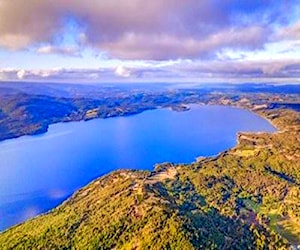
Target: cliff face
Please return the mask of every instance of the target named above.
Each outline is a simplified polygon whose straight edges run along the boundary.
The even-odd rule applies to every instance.
[[[165,249],[201,249],[205,248],[218,249],[236,248],[241,249],[271,249],[286,248],[290,245],[300,244],[300,148],[299,127],[300,113],[282,110],[261,110],[260,114],[271,120],[281,130],[273,134],[258,133],[254,134],[240,134],[237,147],[210,158],[201,158],[195,163],[184,165],[161,164],[156,166],[155,171],[149,172],[120,170],[96,180],[77,192],[60,206],[45,214],[8,230],[0,234],[0,249]]]

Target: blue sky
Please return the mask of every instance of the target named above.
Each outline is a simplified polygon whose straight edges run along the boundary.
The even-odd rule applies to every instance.
[[[300,6],[297,1],[289,0],[272,1],[268,0],[185,0],[154,0],[150,1],[136,0],[85,0],[64,1],[54,0],[0,0],[0,81],[49,81],[76,82],[110,82],[121,81],[134,82],[138,81],[207,82],[227,81],[232,82],[300,82]]]

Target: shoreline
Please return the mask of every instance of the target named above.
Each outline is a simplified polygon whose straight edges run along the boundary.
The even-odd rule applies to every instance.
[[[165,106],[158,106],[140,111],[135,113],[118,115],[113,116],[101,117],[95,117],[87,119],[83,118],[84,119],[65,120],[57,121],[47,124],[40,129],[31,133],[25,133],[21,135],[16,136],[2,137],[5,139],[0,139],[0,144],[7,141],[17,139],[22,137],[31,136],[37,136],[45,134],[48,132],[50,126],[61,123],[83,122],[87,122],[92,120],[101,119],[106,119],[120,117],[124,117],[136,115],[140,114],[144,112],[153,110],[162,109],[169,109],[170,111],[179,112],[184,112],[188,111],[192,109],[189,105],[211,106],[226,106],[236,108],[240,108],[251,112],[256,115],[257,115],[266,120],[277,130],[281,130],[276,125],[272,123],[270,119],[256,111],[250,108],[232,104],[213,103],[209,103],[205,104],[201,102],[197,103],[191,102],[193,103],[184,103],[183,105],[185,106],[183,110],[174,109],[172,105],[164,107]],[[190,107],[186,107],[187,104]],[[257,133],[258,133],[262,131],[257,131]],[[237,131],[240,132],[244,132],[242,131]]]
[[[85,219],[85,215],[92,216],[91,223],[86,224],[91,228],[98,225],[98,220],[102,206],[114,201],[108,197],[98,202],[98,198],[105,194],[110,190],[116,195],[123,194],[132,201],[133,205],[126,209],[124,213],[135,216],[147,204],[152,206],[152,195],[159,193],[158,199],[162,199],[172,203],[173,199],[159,192],[169,188],[170,182],[173,190],[177,194],[176,186],[180,180],[191,188],[187,191],[185,187],[181,190],[186,202],[194,202],[193,196],[186,196],[186,192],[193,191],[208,201],[202,207],[215,209],[216,213],[226,220],[230,219],[237,223],[241,223],[245,226],[252,226],[258,230],[260,234],[270,238],[271,242],[277,245],[278,239],[280,244],[284,243],[288,247],[300,245],[300,238],[294,238],[298,235],[292,232],[289,226],[294,225],[290,217],[281,215],[277,209],[288,209],[287,213],[294,218],[296,211],[287,207],[291,200],[286,200],[268,188],[270,180],[276,191],[278,186],[287,188],[287,192],[294,192],[293,182],[299,178],[289,171],[289,167],[298,162],[296,154],[293,159],[287,158],[285,169],[282,173],[283,177],[279,175],[281,170],[272,165],[272,159],[284,159],[278,144],[284,143],[283,148],[294,145],[299,148],[299,138],[293,138],[300,128],[299,119],[300,113],[288,110],[260,110],[259,115],[264,118],[269,118],[272,125],[278,127],[278,131],[283,133],[279,134],[267,133],[259,134],[252,132],[238,140],[235,146],[228,150],[224,150],[215,156],[207,157],[201,157],[197,160],[186,164],[165,162],[155,165],[154,170],[139,170],[122,168],[111,171],[91,179],[87,184],[77,189],[53,208],[25,221],[7,228],[0,232],[0,239],[3,243],[18,233],[23,236],[29,232],[34,233],[33,239],[39,239],[40,235],[46,232],[48,223],[53,223],[54,228],[52,231],[65,225],[64,220],[57,220],[62,216],[76,223],[70,214],[66,212],[81,206],[79,217]],[[236,188],[228,192],[235,201],[228,207],[229,211],[223,209],[227,206],[220,193],[233,182]],[[250,195],[261,197],[261,201],[254,199],[254,203],[247,204],[248,197],[240,197],[243,193],[244,188],[251,190]],[[265,200],[270,194],[280,202],[274,205]],[[282,221],[287,225],[281,230],[271,229],[275,225],[279,226]],[[37,232],[30,228],[37,223],[41,223],[41,229]],[[286,152],[287,156],[293,155],[293,148]],[[110,221],[110,214],[115,210],[109,210],[106,219]],[[181,198],[176,196],[174,200],[179,202],[179,210]],[[95,206],[96,210],[89,210],[90,205]],[[122,188],[125,183],[129,185],[127,189]],[[276,215],[277,220],[268,221]],[[247,202],[242,204],[244,209],[240,210],[241,202]],[[48,239],[56,240],[55,235]],[[271,165],[270,170],[264,167]],[[201,207],[196,210],[201,213]],[[160,201],[157,208],[161,208]],[[140,217],[147,220],[147,216]],[[118,189],[118,183],[122,184]],[[291,178],[287,181],[286,176]],[[278,238],[274,239],[273,234]],[[292,206],[297,206],[295,202]],[[254,243],[249,240],[249,244]],[[300,229],[297,225],[296,230]]]
[[[223,155],[235,149],[239,146],[240,143],[239,138],[239,134],[242,133],[248,133],[242,131],[238,131],[236,135],[236,144],[232,147],[224,150],[216,154],[209,156],[203,156],[199,155],[193,160],[189,162],[181,163],[176,163],[173,165],[187,164],[191,164],[202,161],[203,160],[217,159],[220,155]],[[111,171],[93,178],[88,182],[79,188],[78,188],[69,194],[67,196],[59,205],[52,208],[43,213],[39,214],[33,218],[46,214],[53,209],[61,205],[62,204],[75,193],[82,188],[92,182],[107,175],[109,175],[117,171],[119,171],[122,169],[117,169],[112,171]],[[155,172],[155,169],[153,165],[153,169],[149,170],[142,170],[130,169],[128,170],[135,171],[146,171],[150,173]],[[230,105],[208,104],[207,106],[219,105],[220,106],[227,106],[237,108],[242,108],[231,105]],[[261,132],[249,132],[250,134],[254,134],[261,133]],[[266,119],[266,117],[262,115],[259,116],[265,119]],[[10,227],[6,229],[5,230],[0,232],[4,232],[6,230],[12,228]],[[273,123],[269,121],[271,125],[275,127]],[[82,120],[78,122],[87,122],[84,120]],[[272,132],[263,132],[264,133],[274,133]],[[155,163],[159,165],[163,163]],[[257,114],[258,113],[251,111],[255,114]],[[126,169],[121,168],[125,171]],[[245,108],[244,108],[246,110],[250,110]],[[102,118],[97,118],[100,119]]]

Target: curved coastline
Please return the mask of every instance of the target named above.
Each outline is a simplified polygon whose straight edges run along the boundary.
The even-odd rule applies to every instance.
[[[214,103],[192,102],[190,103],[183,103],[179,105],[175,105],[157,106],[146,109],[141,110],[136,112],[132,112],[128,114],[123,114],[104,117],[98,116],[86,119],[87,118],[64,120],[64,119],[54,122],[48,124],[48,123],[45,124],[40,128],[34,131],[28,133],[24,133],[20,135],[16,136],[2,136],[0,139],[0,143],[6,141],[16,139],[21,137],[28,136],[42,135],[48,132],[50,126],[61,123],[86,122],[98,119],[107,119],[119,117],[124,117],[128,116],[137,115],[147,111],[161,109],[168,109],[175,112],[185,112],[190,110],[190,106],[188,105],[214,106],[216,105],[233,107],[240,108],[251,112],[255,114],[256,115],[258,115],[266,120],[273,126],[277,129],[279,129],[273,124],[272,124],[271,120],[257,112],[257,110],[253,110],[253,109],[248,107],[234,104],[223,104],[218,102]],[[180,106],[183,105],[182,107]],[[239,131],[242,132],[244,131]]]
[[[275,246],[296,246],[300,244],[300,240],[288,226],[280,229],[276,226],[283,221],[287,223],[295,223],[285,214],[281,214],[274,208],[283,208],[292,213],[297,207],[297,203],[290,209],[292,200],[278,200],[279,204],[263,199],[271,194],[274,199],[278,196],[278,192],[284,187],[290,196],[295,192],[300,182],[297,172],[292,172],[295,166],[300,166],[297,162],[297,155],[293,155],[299,141],[297,135],[299,131],[299,113],[276,109],[260,111],[262,116],[270,118],[272,124],[279,128],[279,133],[248,133],[245,138],[238,137],[237,146],[223,152],[216,156],[203,158],[189,164],[174,164],[166,163],[158,164],[153,171],[129,170],[117,170],[95,179],[75,192],[59,206],[45,213],[0,233],[0,242],[10,245],[11,240],[17,244],[24,244],[15,235],[29,235],[27,243],[43,244],[40,236],[50,231],[54,234],[56,228],[63,229],[62,225],[69,227],[66,223],[69,219],[76,224],[76,218],[72,218],[71,211],[77,211],[78,217],[83,219],[84,228],[78,229],[81,233],[99,226],[99,218],[110,221],[118,210],[122,219],[129,217],[131,226],[137,226],[140,220],[150,224],[160,218],[153,219],[150,211],[154,208],[173,214],[178,221],[182,217],[191,215],[187,206],[183,211],[176,203],[181,201],[180,197],[173,197],[179,190],[187,204],[199,203],[192,197],[197,196],[201,206],[194,210],[199,215],[205,216],[205,211],[211,207],[216,212],[212,218],[205,217],[203,225],[187,224],[196,230],[207,230],[206,225],[217,218],[217,223],[224,221],[226,226],[240,224],[242,228],[251,230],[238,236],[222,231],[222,237],[229,241],[234,245],[238,243],[233,239],[241,239],[250,235],[254,232],[255,238],[247,238],[248,247],[260,244],[260,239],[264,239],[265,244]],[[285,162],[285,172],[281,173],[272,163],[275,159],[281,162],[285,157],[289,160]],[[232,196],[229,203],[223,201],[222,194],[227,187]],[[47,234],[47,242],[56,242],[57,236]],[[106,205],[110,207],[105,217],[99,216],[105,210],[100,209]],[[111,191],[114,198],[110,195],[102,201],[97,199]],[[123,199],[132,200],[133,204],[127,206],[123,203]],[[250,202],[247,197],[245,191],[255,199]],[[69,243],[68,238],[61,238],[65,245]],[[148,212],[140,213],[145,206],[149,208]],[[164,190],[175,192],[170,197]],[[126,228],[116,228],[126,234]],[[256,200],[257,193],[264,196]],[[181,212],[181,216],[177,217],[177,208]],[[86,214],[91,220],[85,223]],[[108,221],[108,227],[104,226],[103,230],[110,230]],[[284,156],[281,151],[283,147],[286,150]],[[124,188],[124,183],[128,183],[128,187]],[[240,202],[247,202],[241,207]],[[218,229],[214,228],[213,236]],[[156,198],[158,203],[153,203]],[[117,208],[112,204],[118,204]],[[118,244],[123,243],[117,240]],[[252,143],[254,138],[256,143]],[[182,190],[177,189],[182,186]],[[204,199],[204,204],[200,201]],[[207,207],[202,210],[202,206]],[[231,223],[227,224],[229,219]]]
[[[241,132],[239,131],[236,135],[237,141],[236,145],[235,145],[232,147],[217,153],[218,154],[208,156],[204,156],[203,159],[210,159],[218,157],[231,150],[232,150],[237,147],[239,143],[238,138],[239,138],[238,135],[239,133],[243,133],[243,131]],[[95,178],[97,178],[105,176],[103,175],[108,175],[112,172],[108,172],[107,174],[102,174]],[[188,161],[190,162],[186,162],[183,164],[191,164],[196,161]],[[197,162],[201,157],[200,155],[196,157],[198,158],[194,158]],[[234,108],[241,109],[241,107],[237,107],[230,105],[224,105],[227,106],[232,106]],[[250,132],[254,134],[260,133],[259,131],[257,132]],[[159,161],[155,164],[162,164]],[[215,106],[217,105],[213,105],[209,104],[211,105],[206,105],[209,106]],[[193,105],[197,106],[199,105],[195,104]],[[113,170],[113,172],[116,171],[118,170]],[[89,180],[93,180],[94,178],[93,178]],[[79,121],[82,122],[86,122],[84,121]],[[85,185],[87,184],[83,184],[83,186]],[[152,171],[150,170],[149,170],[150,172]],[[265,131],[264,133],[266,133]],[[87,183],[89,183],[88,181]],[[80,187],[79,189],[81,189]],[[271,124],[272,126],[272,123]]]

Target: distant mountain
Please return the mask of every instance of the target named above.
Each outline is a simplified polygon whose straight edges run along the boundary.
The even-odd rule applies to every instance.
[[[280,102],[272,100],[272,94],[280,96],[276,99],[295,94],[300,93],[300,85],[244,84],[212,84],[195,86],[192,88],[178,88],[173,84],[110,84],[101,85],[49,83],[5,82],[0,82],[0,140],[8,139],[18,137],[24,135],[32,135],[46,132],[50,124],[61,122],[84,120],[96,118],[104,118],[116,116],[122,116],[139,113],[146,110],[164,107],[173,107],[183,103],[204,103],[217,104],[223,99],[227,99],[227,104],[232,102],[237,103],[244,97],[248,99],[250,104],[271,103],[274,108],[279,107],[299,107],[299,99],[294,99],[295,103]],[[292,98],[287,99],[293,102]],[[264,97],[268,94],[268,98]]]

